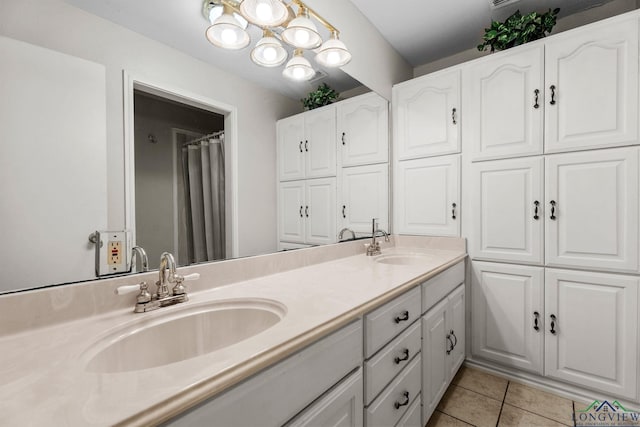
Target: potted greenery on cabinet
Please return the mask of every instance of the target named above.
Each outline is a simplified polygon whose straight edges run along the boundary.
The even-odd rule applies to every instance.
[[[490,51],[503,50],[542,38],[549,34],[556,23],[558,11],[561,9],[557,8],[542,14],[534,12],[524,15],[521,14],[519,10],[510,16],[503,22],[492,21],[490,28],[486,28],[483,38],[483,43],[477,46],[479,51],[483,51],[490,46]]]

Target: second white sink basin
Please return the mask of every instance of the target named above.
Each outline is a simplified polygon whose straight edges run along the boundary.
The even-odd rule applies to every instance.
[[[162,315],[162,308],[155,312],[152,320],[143,320],[123,328],[100,340],[86,352],[88,360],[86,371],[100,373],[117,373],[152,368],[200,356],[245,340],[262,332],[276,324],[284,317],[286,310],[282,305],[274,301],[264,300],[234,300],[190,307]]]
[[[396,254],[382,255],[375,259],[375,263],[376,262],[384,264],[399,265],[417,265],[424,264],[430,262],[432,258],[429,256],[424,254],[410,253],[405,254]]]

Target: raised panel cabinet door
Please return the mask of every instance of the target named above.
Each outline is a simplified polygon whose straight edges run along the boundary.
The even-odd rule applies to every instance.
[[[632,399],[636,398],[637,386],[638,302],[638,277],[578,271],[547,269],[545,283],[545,346],[546,350],[545,375],[594,389],[600,392]]]
[[[544,101],[543,48],[541,45],[532,49],[511,53],[503,53],[476,63],[464,71],[464,108],[465,112],[464,131],[471,141],[472,153],[472,160],[492,159],[542,153],[543,115]]]
[[[279,240],[282,241],[296,243],[305,243],[305,181],[291,181],[289,182],[283,182],[279,184],[279,204],[278,208],[279,228]]]
[[[466,353],[465,348],[465,312],[466,308],[465,301],[465,284],[459,286],[449,295],[448,300],[447,334],[450,336],[451,343],[449,343],[449,353],[447,356],[447,370],[450,382],[451,381],[464,361]]]
[[[396,174],[394,178],[394,189],[395,229],[397,233],[402,234],[435,235],[444,236],[459,236],[460,230],[460,204],[459,193],[460,159],[458,155],[452,155],[402,161],[396,162]]]
[[[336,224],[336,178],[325,178],[321,179],[306,180],[306,188],[305,221],[306,243],[317,244],[326,244],[335,243],[337,239]]]
[[[593,148],[635,143],[638,137],[638,22],[635,18],[628,21],[611,24],[603,24],[555,38],[546,43],[545,74],[545,152],[556,152],[587,148]]]
[[[543,250],[544,216],[543,212],[544,160],[539,156],[526,158],[473,163],[473,190],[471,195],[473,210],[473,221],[472,258],[479,259],[513,261],[540,264],[544,263]]]
[[[423,336],[422,351],[422,375],[423,411],[422,419],[424,426],[435,409],[447,388],[450,381],[447,362],[449,358],[446,351],[452,346],[447,338],[448,334],[447,327],[447,311],[449,307],[448,299],[444,299],[425,314],[422,318],[422,332]]]
[[[368,164],[388,162],[389,155],[389,112],[388,101],[375,93],[371,93],[346,100],[336,104],[337,120],[338,143],[342,153],[342,166],[354,166]]]
[[[305,175],[304,128],[304,116],[302,114],[277,121],[277,140],[278,162],[278,173],[280,181],[303,179]]]
[[[337,168],[336,163],[336,113],[335,106],[328,106],[304,113],[305,123],[305,134],[304,141],[306,178],[335,176]]]
[[[544,328],[543,310],[544,294],[544,270],[540,267],[478,262],[472,261],[472,311],[472,354],[477,357],[497,362],[507,366],[539,374],[543,374]]]
[[[604,150],[556,155],[546,157],[545,209],[546,243],[546,264],[550,266],[572,266],[588,268],[627,271],[636,271],[638,267],[638,148],[619,148]]]
[[[342,197],[339,214],[341,219],[342,227],[347,227],[356,232],[371,233],[371,218],[378,218],[379,227],[388,232],[389,228],[388,163],[381,164],[351,167],[342,169]]]
[[[460,130],[461,126],[460,103],[460,70],[421,77],[393,87],[393,93],[394,147],[396,147],[396,155],[399,160],[460,152]]]

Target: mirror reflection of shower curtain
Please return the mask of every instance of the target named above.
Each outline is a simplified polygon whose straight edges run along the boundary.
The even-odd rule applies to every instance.
[[[187,238],[187,249],[190,262],[201,262],[225,258],[225,202],[224,135],[197,144],[182,146],[182,161],[184,178]]]

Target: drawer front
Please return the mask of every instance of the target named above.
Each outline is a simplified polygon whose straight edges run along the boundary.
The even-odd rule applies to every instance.
[[[382,390],[409,362],[421,350],[421,334],[420,321],[415,323],[385,347],[372,358],[365,362],[365,404],[368,405]]]
[[[420,287],[417,287],[387,303],[375,310],[365,315],[365,357],[369,358],[393,338],[404,330],[420,317],[421,310]]]
[[[465,276],[465,262],[462,261],[434,277],[428,280],[421,285],[422,293],[422,312],[425,313],[427,311],[452,291],[460,284],[464,282]]]
[[[414,400],[409,407],[406,412],[395,427],[423,427],[421,424],[421,394],[419,394]]]
[[[167,422],[164,426],[189,426],[198,427],[212,424],[228,427],[244,427],[248,426],[277,427],[285,423],[361,364],[362,356],[362,322],[356,321],[271,367],[257,374],[244,382]]]
[[[421,382],[420,365],[421,367],[421,356],[419,353],[391,384],[366,408],[365,415],[365,424],[369,427],[385,427],[394,426],[406,412],[410,403],[420,394]]]

